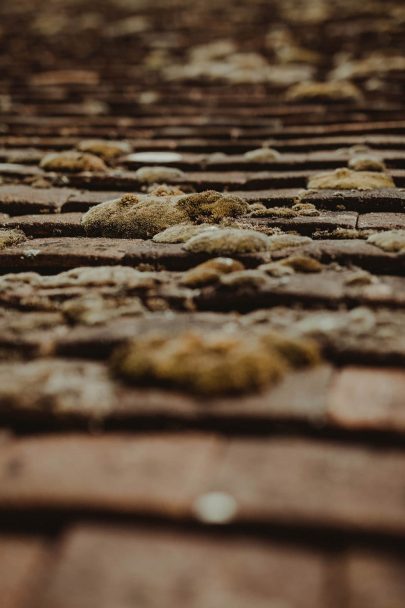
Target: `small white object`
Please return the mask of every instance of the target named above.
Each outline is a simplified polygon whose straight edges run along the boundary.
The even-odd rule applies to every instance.
[[[181,155],[177,153],[168,151],[153,151],[149,152],[142,152],[130,154],[126,159],[130,161],[150,163],[167,163],[179,161],[183,158]]]
[[[230,494],[219,491],[213,491],[200,496],[196,501],[194,505],[194,511],[198,519],[204,522],[212,524],[219,524],[226,523],[232,520],[237,510],[237,504],[235,499]]]

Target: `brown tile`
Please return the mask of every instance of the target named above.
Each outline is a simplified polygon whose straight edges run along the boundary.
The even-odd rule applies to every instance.
[[[67,188],[34,188],[29,186],[19,185],[0,185],[0,210],[10,214],[58,212],[74,191]]]
[[[405,603],[405,580],[404,576],[405,566],[405,560],[404,556],[378,554],[371,551],[355,550],[349,553],[346,562],[346,577],[348,588],[347,608],[402,608]]]

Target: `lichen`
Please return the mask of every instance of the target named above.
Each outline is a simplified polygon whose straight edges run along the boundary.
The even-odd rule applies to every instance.
[[[202,224],[198,225],[189,223],[185,223],[172,226],[154,236],[152,240],[158,243],[168,243],[170,244],[183,243],[198,234],[207,230],[215,229],[215,226],[208,224]]]
[[[132,149],[129,143],[124,141],[118,141],[95,139],[91,139],[87,140],[84,140],[78,143],[77,148],[80,152],[90,153],[102,158],[104,161],[109,162],[119,157],[130,153]]]
[[[138,169],[135,173],[135,178],[140,182],[144,184],[153,184],[165,182],[170,182],[173,180],[184,178],[185,176],[184,172],[179,169],[170,167],[150,166],[152,167],[142,167]]]
[[[277,150],[267,147],[263,147],[247,151],[244,155],[245,159],[252,162],[270,162],[276,160],[280,158],[280,154]]]
[[[11,246],[17,245],[22,242],[26,240],[26,236],[21,230],[17,229],[0,229],[0,250],[4,249]]]
[[[368,190],[373,189],[393,188],[395,185],[391,177],[385,173],[366,171],[353,171],[347,168],[340,168],[333,171],[316,174],[308,179],[308,189],[339,189],[343,190],[348,189]]]
[[[180,284],[190,287],[197,287],[216,282],[224,275],[238,271],[242,271],[245,267],[239,261],[229,258],[220,257],[208,260],[185,272],[180,280]]]
[[[64,151],[66,152],[50,153],[43,157],[40,163],[40,167],[47,171],[66,172],[70,172],[74,173],[87,171],[88,172],[105,172],[107,167],[102,159],[95,155],[83,152],[73,151]]]
[[[191,221],[199,223],[206,222],[212,222],[217,223],[226,217],[238,217],[248,212],[249,208],[248,203],[238,197],[231,194],[224,194],[211,190],[188,195],[181,198],[178,203],[178,207],[186,213]]]
[[[297,247],[311,243],[312,239],[309,237],[287,234],[277,234],[272,236],[268,237],[268,249],[271,251],[275,251],[286,248]]]
[[[355,85],[348,81],[341,81],[339,82],[330,81],[326,82],[300,82],[289,88],[286,95],[287,101],[302,102],[322,101],[337,102],[356,102],[362,100],[363,96],[361,90]]]
[[[266,251],[268,248],[268,237],[254,230],[246,230],[234,228],[221,228],[214,230],[206,231],[193,237],[184,244],[183,248],[192,253],[206,253],[214,255],[228,255]]]
[[[171,226],[189,221],[188,215],[176,205],[176,197],[166,196],[138,196],[129,194],[114,200],[102,203],[90,209],[82,218],[82,225],[88,235],[122,238],[138,238],[145,239],[150,238]]]
[[[405,252],[405,229],[398,229],[396,230],[392,230],[376,233],[368,237],[367,242],[378,247],[383,250],[389,252],[396,253],[400,253]]]
[[[312,342],[289,338],[273,333],[236,332],[232,333],[226,331],[202,333],[188,330],[176,335],[165,335],[151,334],[134,339],[114,353],[111,364],[114,373],[128,382],[136,384],[148,384],[182,389],[206,396],[225,394],[239,394],[245,392],[260,390],[280,379],[289,369],[313,364],[318,361],[318,351]]]

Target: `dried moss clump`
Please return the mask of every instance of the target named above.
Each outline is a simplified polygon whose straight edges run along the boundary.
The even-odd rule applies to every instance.
[[[105,172],[107,167],[102,159],[95,155],[83,152],[73,151],[65,151],[67,152],[51,153],[44,156],[40,163],[40,167],[47,171],[66,172],[75,173],[87,171],[90,172]]]
[[[143,314],[145,310],[140,299],[136,297],[127,298],[120,301],[115,298],[109,299],[104,297],[100,294],[95,293],[93,294],[89,293],[67,301],[62,305],[61,310],[68,321],[86,325],[96,325],[108,321],[112,319],[130,315],[131,316]]]
[[[256,162],[269,162],[280,159],[280,154],[277,150],[267,147],[260,148],[248,151],[244,155],[245,159],[249,161]]]
[[[378,247],[383,250],[388,252],[399,253],[405,252],[405,230],[399,229],[395,230],[386,231],[374,234],[368,237],[367,242]]]
[[[197,287],[216,282],[224,275],[238,271],[242,271],[245,267],[239,261],[229,258],[220,257],[218,258],[213,258],[200,264],[184,273],[180,281],[181,284],[190,287]]]
[[[179,187],[166,184],[160,184],[158,185],[154,185],[150,186],[147,190],[148,194],[156,196],[176,196],[185,194],[185,192]]]
[[[123,155],[131,153],[132,149],[129,143],[124,141],[115,141],[96,139],[92,139],[88,140],[84,140],[78,143],[77,148],[79,151],[93,154],[101,158],[107,162],[111,161]]]
[[[266,273],[259,269],[248,269],[246,270],[242,270],[223,276],[220,280],[223,285],[235,288],[249,288],[258,289],[265,285],[268,281],[268,277]]]
[[[173,197],[165,196],[155,197],[151,196],[145,197],[129,194],[117,199],[102,203],[90,209],[82,218],[82,224],[88,235],[122,238],[138,238],[147,239],[173,225],[185,222],[189,219],[185,212],[178,208]]]
[[[156,167],[143,167],[138,169],[135,173],[135,178],[140,182],[146,184],[152,184],[166,182],[170,182],[173,180],[184,178],[185,176],[184,172],[177,168],[154,166]]]
[[[26,240],[26,236],[21,230],[15,229],[0,229],[0,250],[4,249],[8,247],[16,245]]]
[[[112,369],[118,376],[131,383],[158,385],[187,390],[205,396],[246,392],[260,390],[281,378],[288,369],[312,364],[318,361],[317,349],[312,342],[289,338],[273,333],[268,334],[212,332],[202,334],[194,331],[185,331],[174,336],[151,334],[133,340],[115,352],[112,359]]]
[[[327,82],[301,82],[292,86],[287,92],[286,96],[287,100],[297,102],[327,101],[332,102],[356,102],[364,99],[360,89],[352,83],[348,81],[341,81],[339,82],[329,81]]]
[[[224,229],[209,230],[193,237],[184,244],[184,249],[192,253],[205,253],[222,256],[246,253],[252,253],[268,250],[268,237],[265,235],[253,230],[247,230],[232,228],[222,228]]]
[[[236,196],[229,194],[222,194],[213,190],[210,190],[199,193],[197,193],[182,197],[178,203],[179,208],[186,212],[190,220],[198,223],[205,222],[212,222],[217,223],[227,217],[238,217],[248,212],[249,207],[248,203]]]
[[[202,232],[215,229],[215,227],[210,224],[202,224],[198,225],[189,223],[182,224],[171,226],[162,232],[155,235],[152,240],[158,243],[170,243],[168,244],[184,243],[194,236]]]
[[[315,205],[311,203],[307,203],[297,202],[292,206],[292,210],[297,214],[300,216],[305,216],[312,217],[319,216],[320,214],[319,210],[317,209]]]
[[[311,257],[302,255],[294,255],[286,258],[281,261],[280,264],[287,266],[291,268],[297,272],[310,273],[314,273],[322,271],[324,267],[322,263],[315,259]]]
[[[367,171],[353,171],[347,168],[340,168],[333,171],[316,174],[308,179],[308,189],[339,189],[343,190],[348,189],[368,190],[373,189],[393,188],[395,185],[392,179],[389,175],[383,173]]]

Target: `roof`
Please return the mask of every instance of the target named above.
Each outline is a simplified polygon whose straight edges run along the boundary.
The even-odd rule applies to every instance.
[[[398,608],[404,606],[405,334],[405,225],[404,18],[400,2],[352,3],[236,1],[187,3],[182,0],[128,3],[121,0],[31,2],[1,6],[0,145],[0,600],[1,608],[253,607]]]

